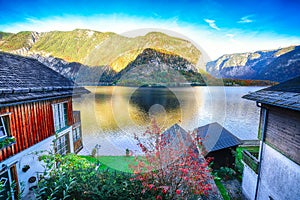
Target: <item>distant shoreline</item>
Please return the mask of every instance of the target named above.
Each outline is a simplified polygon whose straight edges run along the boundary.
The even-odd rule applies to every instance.
[[[82,86],[113,86],[134,87],[154,88],[173,87],[185,87],[206,86],[223,86],[228,87],[255,86],[260,87],[271,86],[277,84],[276,82],[273,82],[265,80],[234,80],[224,79],[222,80],[217,81],[219,82],[197,83],[198,82],[190,83],[175,83],[177,82],[171,83],[144,83],[139,84],[133,83],[129,83],[125,84],[112,82],[105,82],[93,83],[89,82],[81,83],[76,83]]]
[[[80,86],[87,87],[126,87],[131,88],[129,87],[136,88],[154,88],[152,89],[158,88],[156,89],[163,88],[181,88],[198,87],[268,87],[273,85],[251,85],[247,86],[235,85],[226,86],[228,85],[197,85],[179,86],[167,86],[169,85],[163,86],[153,86],[135,85],[82,85]]]

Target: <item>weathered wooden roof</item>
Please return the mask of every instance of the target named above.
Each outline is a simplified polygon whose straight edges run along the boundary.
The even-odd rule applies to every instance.
[[[84,88],[78,86],[72,81],[68,79],[44,65],[34,59],[19,56],[6,53],[0,52],[0,106],[6,105],[14,103],[23,101],[36,100],[43,98],[51,98],[66,96],[78,95],[90,92]]]
[[[162,137],[166,139],[165,140],[169,141],[170,140],[180,137],[179,139],[181,139],[185,141],[186,140],[191,136],[180,126],[176,123],[165,131],[163,132]]]
[[[242,97],[243,98],[256,101],[260,103],[262,103],[276,106],[294,110],[300,111],[300,76],[295,78],[279,84],[274,86],[270,87],[254,92],[248,94]]]
[[[190,134],[186,131],[180,126],[177,124],[175,124],[162,133],[162,138],[165,143],[166,141],[166,144],[167,148],[179,150],[181,149],[185,149],[189,148],[193,149],[195,153],[199,154],[197,147],[194,142]]]
[[[196,137],[201,138],[203,146],[207,152],[207,153],[227,148],[240,145],[242,143],[239,139],[226,129],[218,123],[214,122],[215,123],[208,124],[204,126],[199,127],[195,129],[194,128],[194,133],[196,133]]]

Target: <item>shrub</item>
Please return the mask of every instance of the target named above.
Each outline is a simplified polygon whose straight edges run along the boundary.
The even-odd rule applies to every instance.
[[[145,154],[145,159],[137,159],[138,164],[136,166],[132,166],[137,180],[141,181],[143,189],[142,193],[148,192],[158,199],[195,199],[202,195],[208,195],[208,191],[212,190],[211,182],[212,180],[208,166],[208,162],[199,153],[195,144],[188,135],[184,136],[179,132],[175,134],[175,138],[170,138],[162,134],[154,119],[152,122],[152,127],[145,132],[149,139],[145,142],[142,142],[137,136],[135,137],[140,147]]]
[[[220,169],[215,171],[215,175],[218,177],[222,178],[224,180],[230,180],[235,178],[236,174],[236,172],[231,168],[225,167],[221,167]]]
[[[125,173],[111,170],[96,170],[96,166],[85,159],[72,154],[64,156],[52,154],[51,154],[41,156],[40,158],[45,164],[45,169],[44,173],[40,178],[37,189],[35,192],[37,199],[78,199],[82,200],[105,199],[138,199],[142,196],[146,195],[139,193],[141,185],[139,181],[132,179],[133,175],[129,173]]]

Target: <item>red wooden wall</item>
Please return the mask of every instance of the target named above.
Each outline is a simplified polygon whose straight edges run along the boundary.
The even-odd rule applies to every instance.
[[[10,113],[10,134],[16,138],[16,144],[0,150],[0,162],[24,150],[53,135],[54,135],[54,122],[53,117],[52,104],[62,102],[68,102],[68,124],[70,127],[73,123],[72,102],[72,98],[65,98],[52,100],[48,100],[36,102],[22,104],[14,106],[4,107],[0,108],[0,114]]]

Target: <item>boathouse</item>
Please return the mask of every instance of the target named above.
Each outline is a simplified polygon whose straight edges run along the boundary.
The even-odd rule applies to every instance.
[[[235,136],[229,131],[219,124],[220,123],[214,122],[216,123],[211,123],[194,129],[194,134],[202,143],[205,158],[209,157],[213,158],[213,168],[218,169],[221,167],[229,167],[233,168],[235,161],[235,152],[238,145],[242,144],[241,140]]]

